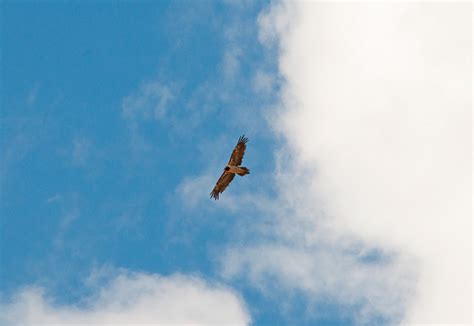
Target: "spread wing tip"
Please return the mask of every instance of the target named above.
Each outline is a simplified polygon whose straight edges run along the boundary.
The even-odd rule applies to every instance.
[[[219,193],[213,190],[212,192],[211,190],[210,197],[210,198],[214,198],[214,200],[218,200],[219,198]]]
[[[245,144],[247,143],[249,139],[243,134],[243,135],[239,137],[238,143],[242,143]]]

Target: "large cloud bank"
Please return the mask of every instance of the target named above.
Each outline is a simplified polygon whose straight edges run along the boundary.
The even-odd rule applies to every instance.
[[[91,296],[82,299],[81,304],[69,305],[56,305],[53,300],[45,295],[44,289],[31,287],[18,292],[11,301],[0,306],[1,315],[0,319],[1,325],[98,325],[102,324],[129,325],[157,324],[164,325],[189,324],[195,325],[226,324],[245,325],[250,323],[250,318],[245,306],[238,296],[232,291],[225,287],[209,284],[198,278],[176,274],[168,277],[163,277],[155,274],[133,273],[122,272],[109,280],[105,285],[97,287]]]
[[[283,197],[293,210],[291,218],[283,218],[277,234],[285,243],[284,247],[273,246],[231,251],[225,265],[225,273],[231,275],[249,270],[251,279],[258,283],[268,274],[275,275],[289,287],[301,289],[310,294],[329,296],[342,303],[361,303],[392,320],[413,323],[469,323],[471,319],[472,258],[471,243],[471,10],[470,4],[315,3],[314,2],[275,2],[260,18],[262,42],[278,48],[279,70],[284,80],[281,95],[281,106],[272,122],[288,143],[281,156],[288,158],[277,178]],[[377,248],[392,257],[388,267],[374,260],[368,265],[352,257],[353,240],[363,244],[362,248]],[[310,249],[315,242],[318,249]]]

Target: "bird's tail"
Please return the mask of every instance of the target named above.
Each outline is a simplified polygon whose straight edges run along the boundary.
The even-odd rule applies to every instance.
[[[239,171],[236,173],[240,176],[243,176],[250,173],[250,170],[246,167],[238,167]]]

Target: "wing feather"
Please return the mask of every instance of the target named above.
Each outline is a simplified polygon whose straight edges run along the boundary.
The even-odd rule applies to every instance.
[[[223,192],[231,182],[233,179],[235,175],[234,173],[229,173],[231,172],[224,171],[216,183],[215,187],[213,189],[210,194],[210,197],[215,199],[215,200],[219,199],[219,194]]]
[[[238,141],[233,151],[229,160],[228,165],[233,166],[240,166],[242,162],[245,153],[246,147],[246,143],[248,142],[248,138],[245,137],[245,135],[241,135],[243,136],[239,137]]]

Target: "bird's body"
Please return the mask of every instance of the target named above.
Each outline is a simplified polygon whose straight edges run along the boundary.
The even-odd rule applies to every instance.
[[[226,168],[224,170],[230,173],[239,174],[237,175],[243,176],[247,174],[249,174],[249,172],[248,168],[244,167],[232,166],[226,166]]]
[[[246,144],[248,140],[243,134],[239,139],[232,153],[228,163],[224,169],[222,174],[210,194],[210,197],[215,199],[215,200],[219,199],[219,195],[223,192],[233,179],[236,175],[243,176],[250,173],[249,169],[240,165],[244,156],[246,148]]]

